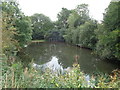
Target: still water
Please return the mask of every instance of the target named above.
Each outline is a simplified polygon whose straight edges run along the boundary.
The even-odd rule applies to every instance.
[[[76,61],[75,57],[76,55],[78,56],[77,61],[80,65],[81,70],[86,73],[90,73],[98,71],[100,72],[104,72],[108,73],[117,68],[118,68],[118,66],[111,63],[104,61],[106,60],[101,60],[93,55],[92,54],[91,50],[80,48],[76,46],[71,45],[63,43],[57,43],[59,42],[53,43],[45,42],[47,43],[33,43],[29,45],[26,49],[26,53],[32,58],[34,59],[34,65],[36,65],[40,67],[41,67],[42,64],[42,68],[44,66],[55,67],[59,68],[56,66],[58,66],[63,69],[67,69],[68,67],[72,67],[72,66]]]

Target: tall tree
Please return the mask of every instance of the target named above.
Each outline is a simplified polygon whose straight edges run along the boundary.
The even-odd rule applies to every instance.
[[[75,10],[79,16],[80,17],[76,20],[74,25],[75,27],[79,26],[83,24],[87,21],[89,21],[90,17],[89,18],[89,13],[88,4],[80,4],[80,6],[79,4]]]
[[[54,26],[52,22],[49,17],[46,16],[42,14],[34,14],[34,15],[30,17],[32,22],[33,28],[33,34],[32,35],[33,39],[44,39],[44,35],[45,35],[47,31],[51,30]]]
[[[58,20],[58,27],[59,29],[63,28],[67,28],[68,26],[67,20],[71,12],[72,11],[65,8],[62,8],[61,12],[59,12],[57,16]]]
[[[31,29],[30,28],[28,30],[28,26],[29,27],[31,27],[30,24],[27,26],[26,26],[22,29],[17,29],[21,27],[21,26],[17,24],[18,21],[25,25],[29,22],[30,22],[30,21],[26,19],[27,20],[23,22],[23,18],[25,18],[24,14],[23,14],[19,8],[18,3],[14,1],[4,1],[4,3],[3,1],[1,5],[0,3],[0,7],[2,7],[2,13],[3,17],[2,19],[3,25],[2,29],[3,35],[3,41],[4,39],[3,43],[4,47],[5,45],[9,46],[5,48],[5,52],[7,51],[11,51],[11,54],[14,50],[18,50],[22,45],[23,47],[25,42],[26,43],[32,38],[27,39],[29,38],[25,38],[20,41],[20,40],[18,39],[23,38],[23,37],[16,38],[16,36],[20,36],[21,33],[28,37],[32,37],[31,36],[30,32],[28,35],[25,31],[31,31]],[[9,35],[9,36],[6,35],[10,34]],[[8,45],[6,44],[9,43]],[[10,48],[11,47],[13,48]]]
[[[97,28],[97,22],[94,20],[90,20],[92,21],[84,22],[86,23],[82,25],[78,28],[79,32],[79,44],[80,44],[85,47],[87,47],[93,49],[95,48],[95,45],[97,41],[96,36],[94,32]]]
[[[16,33],[16,29],[15,24],[17,18],[20,18],[19,14],[22,12],[19,11],[18,4],[15,2],[7,1],[9,2],[2,2],[0,5],[0,6],[2,9],[2,41],[3,41],[2,45],[3,49],[2,47],[4,53],[8,56],[11,54],[12,54],[13,51],[19,49],[17,48],[19,44],[18,43],[16,39],[15,40],[14,35],[18,34]]]
[[[79,39],[80,35],[83,36],[85,35],[81,35],[79,32],[80,28],[79,27],[83,25],[86,26],[83,24],[87,24],[85,23],[91,21],[89,17],[89,13],[88,6],[87,4],[80,4],[82,5],[78,5],[76,9],[72,10],[71,9],[71,14],[69,16],[67,21],[69,26],[69,27],[66,31],[66,35],[65,33],[64,37],[67,42],[76,44],[83,43],[78,41],[82,41],[80,40]],[[85,27],[86,29],[90,27]],[[93,31],[94,33],[94,30]]]
[[[69,16],[67,22],[68,20],[69,28],[74,28],[76,25],[76,23],[75,23],[80,17],[76,11],[74,9],[71,14]]]
[[[25,45],[29,42],[31,41],[32,37],[32,30],[30,18],[26,17],[28,16],[24,16],[19,20],[20,19],[16,20],[16,29],[17,35],[15,35],[15,39],[17,39],[19,43],[19,45],[23,47]]]
[[[103,58],[113,59],[115,58],[119,60],[120,60],[120,16],[119,18],[120,10],[120,1],[118,2],[111,2],[107,9],[106,10],[106,11],[104,15],[104,19],[102,25],[102,29],[101,27],[99,28],[98,29],[98,42],[96,46],[96,50],[99,55]],[[100,32],[102,33],[99,33]]]
[[[17,45],[18,47],[18,42],[14,39],[14,35],[17,33],[15,33],[16,29],[13,25],[15,24],[11,23],[7,23],[10,22],[11,19],[14,20],[12,19],[14,18],[9,18],[9,16],[6,12],[2,11],[2,49],[3,53],[4,53],[8,56],[10,56],[14,50],[16,50]]]
[[[108,5],[108,9],[107,7],[104,14],[104,19],[103,23],[104,23],[106,29],[110,31],[112,31],[116,29],[120,29],[120,1],[118,2],[111,2],[109,6]]]

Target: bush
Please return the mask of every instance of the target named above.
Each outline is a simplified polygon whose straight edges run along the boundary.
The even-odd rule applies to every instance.
[[[15,63],[11,66],[8,66],[6,62],[3,62],[4,65],[2,69],[3,76],[2,77],[2,82],[3,88],[118,88],[120,83],[119,78],[120,80],[120,77],[118,75],[120,75],[120,71],[119,70],[119,74],[115,73],[114,74],[113,76],[110,76],[106,74],[98,74],[97,76],[93,76],[93,75],[90,77],[86,76],[83,72],[81,72],[79,65],[73,66],[73,68],[68,72],[66,74],[60,75],[55,74],[51,73],[49,69],[44,73],[42,73],[39,71],[37,71],[33,68],[27,68],[27,67],[23,69],[21,63]]]

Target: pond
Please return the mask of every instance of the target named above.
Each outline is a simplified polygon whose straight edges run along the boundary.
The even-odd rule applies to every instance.
[[[103,72],[108,73],[115,69],[116,69],[120,66],[118,66],[112,63],[108,62],[105,60],[101,60],[93,55],[91,50],[87,49],[80,48],[76,46],[71,45],[64,43],[55,42],[51,43],[50,42],[46,42],[44,43],[33,43],[28,46],[25,50],[28,55],[32,58],[34,59],[35,66],[36,65],[43,65],[50,66],[49,64],[51,64],[57,67],[58,66],[67,69],[68,67],[72,67],[72,66],[76,61],[77,60],[77,61],[80,65],[81,70],[86,73],[88,74],[94,72]],[[77,59],[76,58],[77,55]]]

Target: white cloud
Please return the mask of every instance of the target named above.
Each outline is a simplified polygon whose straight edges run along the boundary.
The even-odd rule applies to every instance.
[[[84,3],[89,4],[90,15],[95,19],[100,20],[98,21],[102,20],[102,13],[104,13],[105,8],[107,8],[111,0],[16,0],[19,2],[20,6],[20,7],[25,14],[25,15],[29,15],[28,16],[35,14],[33,13],[43,13],[45,15],[50,17],[51,19],[51,20],[55,21],[57,19],[57,15],[61,10],[62,6],[63,7],[70,9],[74,9],[77,5]]]

